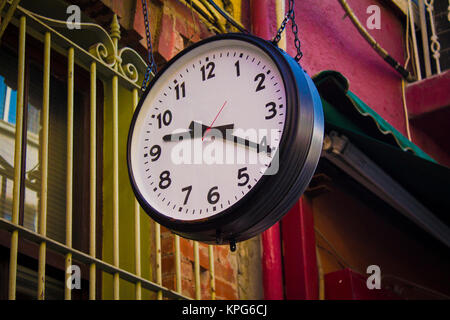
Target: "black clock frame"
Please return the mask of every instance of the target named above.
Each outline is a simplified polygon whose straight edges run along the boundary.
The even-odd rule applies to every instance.
[[[308,185],[314,173],[321,154],[323,134],[323,113],[320,97],[311,79],[295,60],[270,42],[254,36],[240,33],[230,33],[211,37],[196,43],[182,51],[169,61],[161,71],[156,74],[141,97],[133,117],[128,136],[127,151],[128,172],[132,187],[138,201],[146,213],[157,222],[183,237],[211,244],[233,243],[248,239],[264,231],[280,220],[297,201]],[[282,75],[286,93],[286,119],[283,133],[278,150],[279,154],[279,171],[274,175],[264,175],[243,198],[227,209],[211,217],[189,221],[176,220],[159,212],[150,205],[144,198],[136,185],[131,163],[131,142],[135,124],[144,101],[153,85],[170,66],[188,52],[207,43],[226,39],[240,40],[251,44],[263,50],[273,61]]]

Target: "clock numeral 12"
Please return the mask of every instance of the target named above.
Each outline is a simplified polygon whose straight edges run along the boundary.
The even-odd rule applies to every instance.
[[[178,84],[175,86],[176,96],[176,100],[179,100],[180,98],[180,87],[181,89],[181,97],[184,98],[186,96],[185,91],[185,82],[182,82],[184,83]]]
[[[203,66],[200,68],[202,73],[202,81],[204,81],[211,78],[215,77],[214,71],[215,67],[215,66],[214,62],[210,62],[205,66],[207,67]],[[208,68],[209,70],[208,74],[206,77],[206,72]]]

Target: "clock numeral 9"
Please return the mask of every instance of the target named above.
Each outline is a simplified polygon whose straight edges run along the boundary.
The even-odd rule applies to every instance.
[[[170,172],[168,171],[163,171],[160,175],[160,180],[159,185],[160,189],[166,189],[171,185]]]
[[[157,115],[158,123],[158,128],[161,129],[163,124],[165,126],[171,125],[170,124],[172,120],[172,113],[168,110],[166,110],[163,114],[159,114]]]
[[[214,71],[215,67],[215,66],[214,62],[210,62],[205,66],[207,67],[203,66],[200,68],[202,73],[202,81],[204,81],[211,78],[215,77]],[[206,72],[208,68],[209,70],[208,74],[206,77]]]
[[[159,145],[155,145],[153,146],[152,146],[149,153],[150,153],[150,156],[154,157],[150,160],[153,162],[158,160],[161,155],[161,147]]]
[[[183,192],[187,191],[183,205],[186,205],[188,201],[188,199],[192,190],[192,185],[190,186],[188,186],[181,189],[182,193]]]
[[[267,120],[274,118],[276,115],[277,114],[276,105],[274,102],[270,102],[266,104],[266,108],[270,107],[270,109],[268,110],[271,114],[270,113],[267,117],[266,115],[265,118]]]
[[[248,174],[244,172],[247,170],[247,167],[245,167],[238,170],[238,177],[237,175],[238,180],[244,178],[244,180],[245,181],[241,182],[238,181],[238,186],[244,186],[249,182],[250,178]]]
[[[181,85],[179,84],[178,83],[175,87],[176,96],[176,100],[179,100],[180,98],[180,87],[181,89],[181,97],[184,98],[186,96],[185,91],[185,83],[184,81]]]
[[[220,194],[216,191],[216,192],[213,191],[218,189],[218,187],[216,186],[214,187],[213,187],[209,190],[207,198],[208,202],[213,205],[217,203],[218,202],[220,198]]]
[[[263,84],[265,80],[265,74],[263,73],[261,73],[257,75],[256,76],[254,79],[255,82],[259,81],[259,82],[256,88],[256,92],[260,91],[261,90],[265,89],[265,85]]]

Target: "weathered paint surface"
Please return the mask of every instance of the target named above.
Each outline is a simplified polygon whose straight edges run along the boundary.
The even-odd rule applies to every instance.
[[[299,36],[302,43],[302,50],[304,54],[301,64],[311,76],[321,71],[332,69],[340,72],[350,81],[350,89],[387,121],[406,136],[406,129],[404,112],[402,103],[401,78],[371,47],[362,37],[348,18],[344,16],[344,11],[338,2],[334,0],[317,1],[313,0],[296,1],[295,8],[296,19],[299,27]],[[386,6],[384,1],[364,0],[348,0],[349,4],[361,22],[365,25],[370,14],[365,13],[368,7],[375,4],[381,8],[381,29],[367,30],[399,63],[404,64],[406,58],[405,41],[405,31],[400,16],[395,14],[392,8]],[[412,141],[437,160],[444,163],[450,163],[449,153],[424,132],[412,124]],[[296,52],[293,42],[293,37],[289,22],[287,34],[288,53],[294,56]]]

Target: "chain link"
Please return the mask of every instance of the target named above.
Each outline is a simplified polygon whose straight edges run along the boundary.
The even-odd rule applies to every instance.
[[[274,45],[277,45],[281,38],[281,35],[285,29],[289,20],[292,20],[292,31],[294,35],[294,44],[296,48],[297,52],[296,56],[294,58],[297,62],[302,58],[303,54],[301,50],[301,43],[298,37],[298,27],[295,20],[294,1],[295,0],[289,0],[289,8],[283,20],[279,29],[278,30],[276,35],[272,41]]]
[[[147,0],[142,0],[142,4],[143,12],[145,27],[147,44],[148,54],[148,64],[144,78],[141,88],[142,91],[146,91],[145,90],[148,84],[150,76],[151,73],[156,74],[157,70],[157,68],[153,55],[153,50],[151,40],[151,35],[150,31],[148,15]]]

